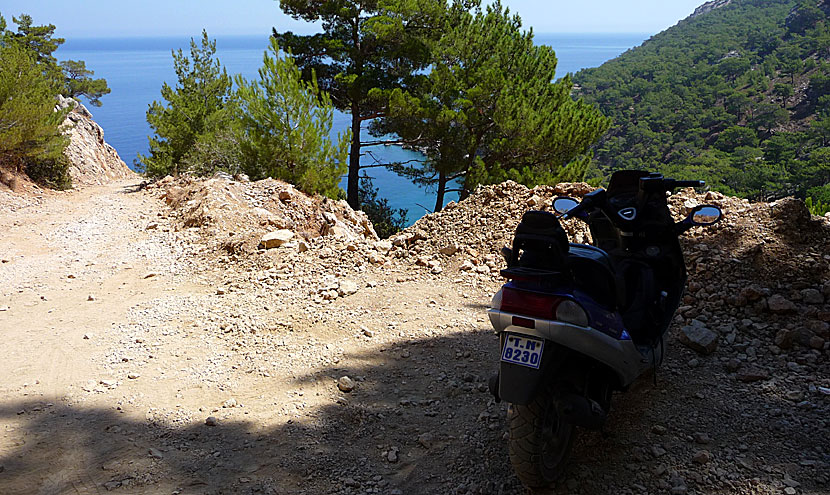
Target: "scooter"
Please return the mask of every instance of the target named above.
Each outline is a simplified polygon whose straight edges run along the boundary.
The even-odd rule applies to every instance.
[[[508,267],[500,272],[508,281],[493,297],[488,317],[500,337],[501,355],[498,373],[490,379],[490,389],[496,400],[511,403],[508,412],[510,461],[522,484],[530,490],[548,488],[563,474],[576,429],[602,430],[610,408],[612,392],[625,390],[636,380],[660,365],[665,347],[665,335],[685,290],[687,275],[678,236],[693,227],[711,225],[721,219],[721,209],[710,205],[695,206],[684,220],[675,223],[667,205],[666,196],[677,187],[704,187],[704,181],[681,181],[642,171],[618,171],[612,175],[607,190],[598,189],[584,196],[581,202],[564,196],[553,199],[554,212],[526,211],[516,230],[512,245],[501,250]],[[570,243],[560,220],[574,217],[588,223],[594,245]]]

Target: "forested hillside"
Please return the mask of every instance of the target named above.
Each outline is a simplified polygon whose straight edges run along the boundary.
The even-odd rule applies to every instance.
[[[693,15],[598,68],[581,71],[574,76],[576,93],[597,104],[613,121],[612,129],[596,147],[595,162],[587,177],[596,179],[622,167],[655,170],[680,178],[704,178],[716,190],[745,197],[769,199],[790,195],[808,199],[816,214],[830,209],[830,27],[830,3],[826,0],[719,0],[703,5]]]

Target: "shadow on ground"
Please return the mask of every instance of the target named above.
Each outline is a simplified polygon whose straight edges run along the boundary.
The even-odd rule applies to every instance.
[[[118,410],[11,400],[0,402],[0,419],[17,427],[4,431],[0,461],[0,493],[95,493],[111,490],[123,493],[440,494],[523,494],[509,464],[505,438],[505,404],[495,405],[484,385],[496,362],[495,339],[488,328],[436,338],[416,339],[375,352],[344,356],[343,363],[360,363],[354,367],[333,367],[300,377],[297,385],[323,381],[332,390],[329,405],[305,412],[287,422],[267,425],[226,421],[215,425],[127,420]],[[621,493],[638,484],[649,485],[661,480],[670,487],[672,476],[685,476],[686,485],[720,483],[717,493],[733,493],[779,475],[772,467],[800,462],[777,445],[784,438],[801,452],[820,451],[826,440],[800,423],[751,414],[736,414],[736,403],[754,403],[758,410],[789,408],[751,386],[722,384],[707,363],[692,371],[676,363],[685,357],[685,349],[676,353],[655,387],[647,382],[628,394],[618,396],[607,428],[611,436],[585,432],[576,444],[567,477],[557,489],[557,493]],[[710,432],[713,470],[699,481],[689,477],[693,454],[700,446],[690,441],[695,431]],[[357,378],[357,387],[350,395],[337,392],[332,378],[345,374]],[[820,493],[807,477],[802,477],[802,493]],[[661,436],[651,431],[655,423],[667,427]],[[668,452],[656,456],[654,445]]]

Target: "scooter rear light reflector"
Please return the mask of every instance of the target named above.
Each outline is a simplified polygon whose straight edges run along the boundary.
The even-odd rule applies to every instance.
[[[505,287],[502,292],[502,297],[500,310],[504,312],[528,316],[550,320],[554,319],[556,307],[562,299],[556,296],[536,292],[521,290]]]
[[[516,316],[512,316],[512,323],[513,325],[531,329],[535,329],[535,320],[527,318]]]
[[[556,311],[556,319],[562,321],[576,325],[586,327],[589,325],[589,321],[586,311],[577,303],[571,300],[567,300],[559,304]]]

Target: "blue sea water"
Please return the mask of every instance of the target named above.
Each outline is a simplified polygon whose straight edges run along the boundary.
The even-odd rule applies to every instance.
[[[104,130],[106,141],[116,149],[121,157],[131,168],[135,168],[137,153],[148,154],[148,135],[152,134],[145,115],[150,102],[161,99],[160,92],[163,81],[175,86],[176,78],[173,69],[171,51],[181,48],[187,53],[189,49],[189,38],[89,38],[85,39],[69,39],[56,53],[58,60],[83,60],[96,77],[104,77],[113,93],[102,97],[103,107],[88,107]],[[600,65],[648,39],[647,34],[536,34],[536,43],[553,46],[558,59],[557,76]],[[435,205],[434,191],[421,188],[383,168],[371,168],[366,171],[373,177],[380,196],[387,198],[392,207],[408,209],[408,220],[411,224]],[[217,42],[217,57],[230,74],[241,74],[248,79],[255,78],[268,42],[267,36],[247,36],[243,37],[218,37]],[[375,159],[383,161],[403,161],[419,158],[419,153],[394,146],[378,146],[363,150],[373,152],[361,159],[366,164],[375,163]],[[343,130],[349,128],[349,115],[338,112],[335,117],[336,129]],[[448,194],[446,201],[457,200],[457,193]],[[345,177],[342,184],[345,189]]]

